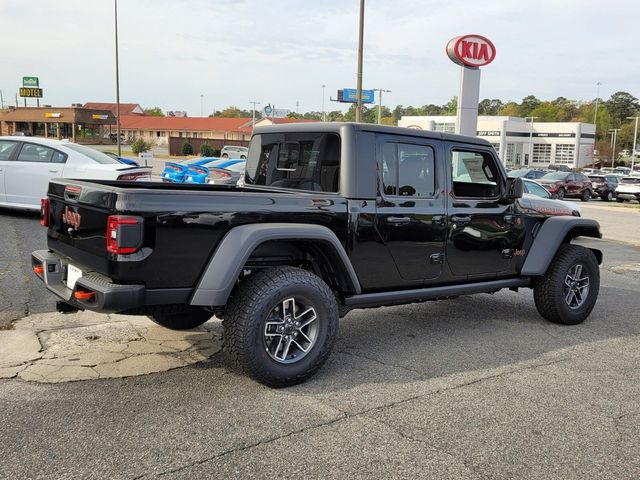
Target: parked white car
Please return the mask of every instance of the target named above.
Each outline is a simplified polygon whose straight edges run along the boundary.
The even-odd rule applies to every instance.
[[[39,210],[42,198],[46,196],[49,181],[53,178],[67,178],[88,180],[151,181],[151,168],[126,165],[107,155],[92,148],[62,140],[54,140],[41,138],[18,136],[2,136],[0,140],[0,206]]]
[[[234,158],[245,159],[247,158],[248,151],[248,147],[236,146],[224,146],[221,151],[221,158],[225,158],[234,159]]]

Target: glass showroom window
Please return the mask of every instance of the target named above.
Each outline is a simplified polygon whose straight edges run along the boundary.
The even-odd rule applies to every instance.
[[[556,144],[555,158],[555,162],[557,163],[572,164],[574,160],[574,154],[575,148],[574,144]]]
[[[505,160],[507,165],[511,165],[514,163],[515,145],[516,144],[511,143],[506,145],[506,156]]]
[[[435,131],[443,132],[448,133],[454,133],[455,131],[455,123],[445,122],[436,122],[435,125]]]
[[[533,163],[542,163],[546,164],[550,163],[551,157],[551,144],[534,144],[533,147],[533,160],[532,158]]]

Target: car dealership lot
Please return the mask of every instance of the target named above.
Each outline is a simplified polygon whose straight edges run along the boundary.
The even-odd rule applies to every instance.
[[[119,379],[96,380],[49,385],[14,379],[0,380],[0,420],[4,437],[0,445],[0,478],[44,477],[63,478],[127,478],[164,476],[170,478],[354,477],[511,478],[636,478],[640,473],[640,377],[637,372],[640,355],[640,274],[634,267],[640,263],[640,249],[631,245],[640,228],[640,214],[633,208],[587,202],[582,215],[600,220],[605,237],[629,242],[598,241],[605,255],[600,297],[593,314],[582,325],[567,327],[547,323],[536,313],[531,294],[505,292],[416,305],[352,312],[342,321],[335,350],[326,367],[306,384],[283,390],[269,390],[232,371],[224,354],[216,354],[208,361],[162,373]],[[3,270],[0,280],[0,309],[4,319],[53,310],[54,301],[30,272],[29,251],[44,246],[44,230],[33,215],[1,211],[0,218]]]

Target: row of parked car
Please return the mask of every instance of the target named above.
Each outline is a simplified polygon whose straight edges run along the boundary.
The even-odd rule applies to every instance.
[[[621,203],[627,200],[640,200],[640,175],[622,173],[617,171],[586,169],[581,172],[533,169],[525,168],[524,169],[512,170],[508,172],[509,176],[523,178],[538,182],[542,186],[555,198],[559,199],[570,198],[578,198],[583,201],[587,201],[593,198],[600,198],[604,201],[616,200]]]
[[[163,181],[168,182],[181,183],[208,184],[236,184],[245,170],[246,160],[242,159],[233,159],[213,157],[203,157],[189,160],[181,163],[173,162],[167,162],[161,175]]]

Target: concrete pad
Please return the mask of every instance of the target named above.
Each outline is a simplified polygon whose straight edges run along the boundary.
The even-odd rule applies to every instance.
[[[0,367],[6,367],[19,365],[42,357],[40,341],[34,332],[22,330],[6,330],[0,332]]]
[[[74,314],[62,314],[58,313],[34,315],[15,322],[15,330],[0,331],[0,378],[18,377],[23,380],[48,383],[133,376],[159,372],[188,365],[206,360],[221,350],[221,336],[202,327],[187,331],[171,331],[156,325],[145,317],[96,314],[92,312],[81,312]]]
[[[121,361],[96,365],[94,370],[103,378],[116,378],[160,372],[186,365],[186,363],[180,358],[174,356],[155,354],[148,354],[144,355],[138,355],[127,358]]]

